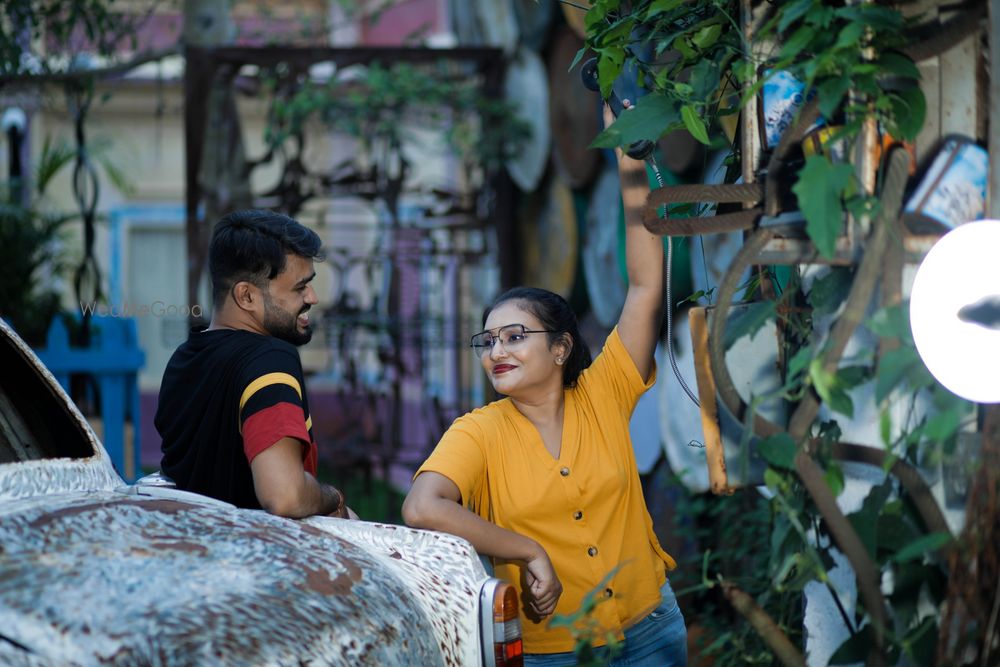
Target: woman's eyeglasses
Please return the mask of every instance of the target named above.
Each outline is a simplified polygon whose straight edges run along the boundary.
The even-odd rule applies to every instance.
[[[474,355],[478,360],[491,352],[495,343],[499,342],[507,352],[512,352],[518,349],[525,341],[528,333],[555,333],[550,330],[528,330],[521,324],[510,324],[499,328],[495,332],[485,331],[472,335],[470,345]]]

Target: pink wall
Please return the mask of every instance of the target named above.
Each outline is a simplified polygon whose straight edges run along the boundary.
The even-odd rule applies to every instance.
[[[365,45],[402,45],[407,37],[421,30],[421,35],[435,33],[444,30],[445,17],[444,0],[403,0],[381,14],[377,23],[371,24],[366,21],[361,26],[361,43]]]

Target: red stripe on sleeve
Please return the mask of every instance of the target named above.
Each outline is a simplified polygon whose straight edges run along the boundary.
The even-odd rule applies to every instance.
[[[263,451],[283,438],[292,437],[300,440],[303,446],[303,460],[305,471],[316,474],[318,453],[306,427],[304,413],[301,406],[286,402],[282,402],[261,410],[248,417],[243,425],[243,435],[244,451],[249,463]]]

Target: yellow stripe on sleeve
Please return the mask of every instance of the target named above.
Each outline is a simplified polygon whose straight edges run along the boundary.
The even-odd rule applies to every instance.
[[[302,395],[301,386],[296,378],[288,373],[278,372],[266,374],[256,379],[247,386],[240,399],[239,410],[241,414],[246,404],[257,392],[266,387],[276,384],[284,384],[292,387],[297,393],[301,401]]]

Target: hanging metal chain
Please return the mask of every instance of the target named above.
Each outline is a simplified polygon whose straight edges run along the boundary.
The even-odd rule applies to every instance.
[[[93,96],[93,83],[77,84],[67,86],[67,103],[74,120],[76,147],[76,160],[73,173],[72,188],[83,224],[83,257],[74,274],[74,288],[81,315],[80,345],[88,346],[90,337],[90,318],[94,308],[88,306],[98,303],[103,296],[101,284],[101,271],[94,255],[96,209],[99,196],[99,182],[96,170],[88,155],[85,133],[85,122]]]

